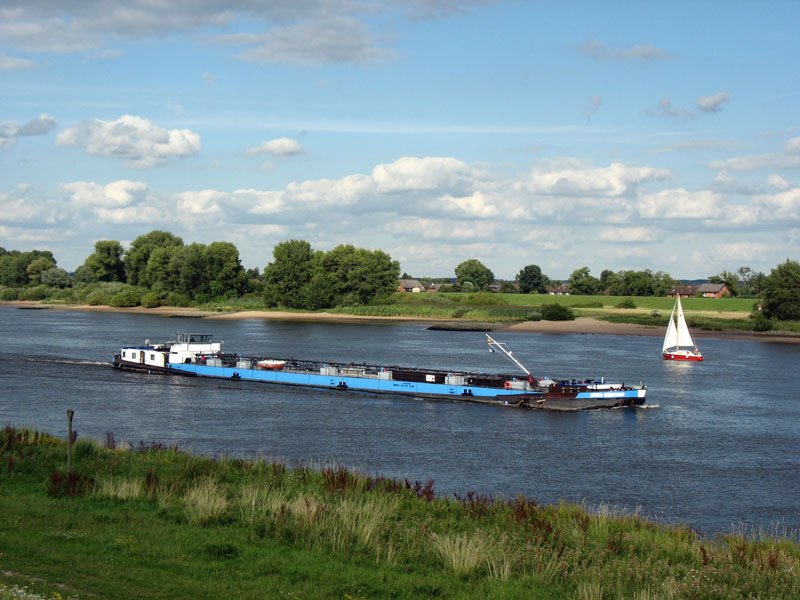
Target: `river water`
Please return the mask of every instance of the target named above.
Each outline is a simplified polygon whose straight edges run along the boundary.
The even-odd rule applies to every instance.
[[[565,414],[352,392],[323,391],[261,384],[118,372],[109,365],[120,346],[173,339],[179,330],[213,334],[230,353],[510,373],[514,368],[500,353],[488,353],[483,333],[429,331],[423,323],[319,323],[259,320],[215,320],[45,309],[31,311],[0,305],[0,424],[31,427],[65,437],[67,408],[75,409],[74,427],[80,436],[103,440],[110,431],[117,441],[175,444],[183,450],[216,456],[264,457],[294,464],[343,464],[368,474],[422,481],[433,478],[437,495],[476,492],[510,498],[521,493],[543,504],[564,500],[634,512],[662,522],[687,524],[709,535],[743,529],[796,536],[800,530],[800,375],[800,345],[741,340],[702,338],[705,363],[683,364],[661,360],[659,337],[598,335],[550,335],[502,331],[494,332],[535,375],[557,377],[600,377],[648,386],[647,407]]]

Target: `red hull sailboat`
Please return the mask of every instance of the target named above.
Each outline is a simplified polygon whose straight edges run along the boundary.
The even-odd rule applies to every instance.
[[[673,308],[662,348],[662,355],[665,360],[684,361],[703,361],[704,357],[695,344],[689,331],[683,312],[679,294]]]

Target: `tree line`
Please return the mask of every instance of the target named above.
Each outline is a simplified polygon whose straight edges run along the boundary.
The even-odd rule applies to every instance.
[[[341,306],[372,303],[395,292],[400,274],[399,263],[384,252],[340,245],[329,251],[314,250],[307,241],[290,240],[277,244],[273,250],[273,259],[263,270],[243,268],[237,247],[230,242],[197,243],[185,244],[181,238],[169,232],[154,230],[135,239],[126,250],[119,241],[102,240],[95,243],[94,250],[71,275],[59,267],[51,251],[35,250],[24,252],[0,248],[0,300],[39,299],[53,296],[53,291],[115,283],[113,305],[126,306],[141,305],[151,307],[165,304],[179,306],[252,297],[265,306],[313,310]],[[792,320],[800,320],[800,262],[788,259],[766,275],[743,265],[735,272],[724,271],[708,278],[711,282],[725,283],[733,296],[760,298],[764,316]],[[595,278],[588,267],[581,267],[572,272],[566,283],[570,293],[579,295],[664,296],[678,283],[667,272],[644,270],[603,271]],[[521,269],[513,282],[497,282],[492,271],[477,259],[467,259],[455,267],[455,283],[449,289],[464,292],[495,290],[504,292],[545,293],[555,283],[534,263]]]

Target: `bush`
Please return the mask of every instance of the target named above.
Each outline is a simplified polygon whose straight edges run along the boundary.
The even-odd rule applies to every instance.
[[[762,314],[757,314],[754,319],[754,323],[753,327],[754,331],[768,331],[772,329],[772,323],[770,319],[766,317]]]
[[[631,298],[626,298],[615,306],[615,308],[622,309],[633,309],[638,308],[634,302]]]
[[[47,286],[41,285],[30,288],[23,288],[19,290],[18,297],[19,300],[36,301],[43,300],[49,296],[51,291]]]
[[[0,288],[0,300],[5,301],[13,301],[18,300],[19,290],[15,288],[2,287],[4,288]]]
[[[557,321],[574,320],[575,318],[574,312],[568,307],[556,303],[554,304],[543,305],[541,308],[541,313],[542,319],[552,321]]]
[[[127,288],[116,293],[110,298],[108,304],[113,307],[129,307],[138,306],[141,301],[141,292],[135,288],[131,287],[127,287]]]
[[[174,292],[168,295],[168,305],[176,307],[186,307],[190,306],[191,302],[190,298],[185,294],[178,292]]]
[[[87,295],[85,299],[86,304],[92,306],[96,306],[103,305],[107,304],[107,300],[106,295],[100,290],[94,290]]]
[[[534,311],[534,312],[527,313],[525,316],[525,320],[528,321],[541,321],[542,319],[542,314]]]
[[[147,308],[154,308],[158,307],[162,305],[162,300],[160,295],[155,292],[148,292],[143,294],[140,301],[142,307]]]

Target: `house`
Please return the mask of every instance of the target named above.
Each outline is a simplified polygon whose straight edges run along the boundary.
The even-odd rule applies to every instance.
[[[426,287],[417,279],[400,279],[397,290],[400,292],[408,292],[417,293],[426,291]]]
[[[698,290],[698,286],[694,285],[677,285],[670,290],[667,294],[667,298],[674,298],[678,295],[685,297],[693,297],[697,294]]]
[[[569,295],[569,289],[567,284],[559,284],[559,285],[547,288],[547,293],[550,295]]]
[[[707,283],[699,286],[696,292],[706,298],[721,298],[724,296],[731,296],[731,293],[728,287],[724,284],[711,283]]]

